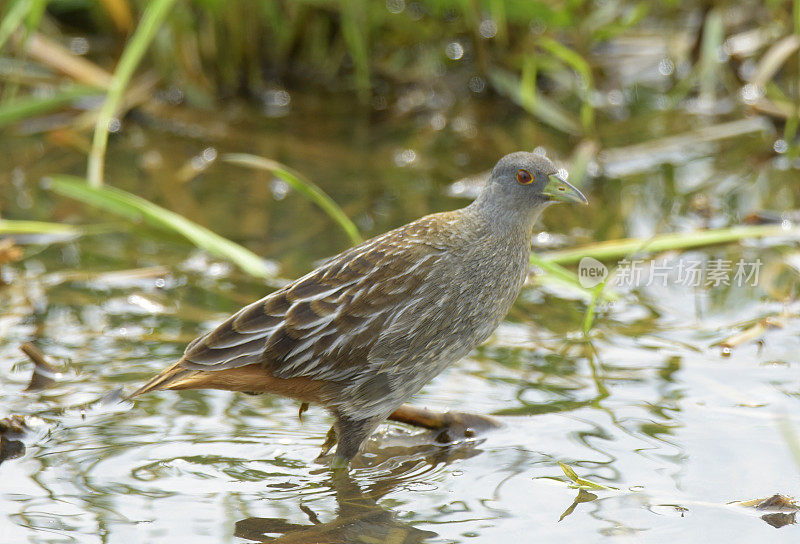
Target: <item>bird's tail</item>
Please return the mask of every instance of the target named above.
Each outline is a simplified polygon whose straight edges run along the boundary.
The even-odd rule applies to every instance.
[[[142,394],[161,389],[172,389],[181,381],[191,376],[199,373],[199,371],[187,369],[181,366],[180,363],[176,363],[163,371],[131,394],[127,396],[124,400],[129,400]]]

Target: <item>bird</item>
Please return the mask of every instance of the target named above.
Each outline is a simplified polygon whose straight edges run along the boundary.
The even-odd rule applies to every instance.
[[[337,446],[329,465],[334,469],[347,467],[376,428],[429,381],[487,339],[507,315],[527,276],[534,225],[544,209],[555,202],[589,203],[583,194],[542,154],[519,151],[504,156],[496,163],[477,198],[464,208],[428,215],[347,249],[300,278],[237,311],[217,327],[189,343],[180,359],[130,395],[128,399],[156,390],[217,389],[253,393],[269,393],[323,406],[334,418],[325,446]]]

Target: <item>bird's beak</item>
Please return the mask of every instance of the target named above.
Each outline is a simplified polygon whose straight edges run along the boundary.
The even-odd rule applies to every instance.
[[[543,189],[542,194],[549,196],[551,200],[562,202],[574,202],[584,204],[588,204],[586,197],[575,187],[555,174],[549,176],[549,182]]]

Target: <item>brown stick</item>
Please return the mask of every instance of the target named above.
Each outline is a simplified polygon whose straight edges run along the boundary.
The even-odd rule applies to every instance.
[[[57,372],[57,369],[47,361],[44,355],[37,347],[26,341],[20,348],[21,351],[32,360],[36,367],[53,373]]]
[[[32,374],[31,379],[26,391],[32,391],[44,389],[55,382],[55,376],[58,371],[54,366],[47,361],[43,353],[36,347],[33,344],[25,342],[20,348],[23,353],[34,363],[34,371]]]
[[[107,89],[112,81],[112,74],[90,61],[73,53],[58,43],[38,33],[36,33],[29,37],[25,45],[29,56],[33,59],[58,71],[74,79],[79,82]]]
[[[461,426],[475,430],[486,430],[500,427],[501,423],[497,420],[488,416],[459,412],[437,412],[404,404],[390,415],[388,419],[394,421],[432,430],[441,430],[450,428],[454,426]]]

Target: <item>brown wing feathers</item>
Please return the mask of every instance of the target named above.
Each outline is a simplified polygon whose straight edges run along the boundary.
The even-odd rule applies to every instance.
[[[254,372],[263,374],[267,381],[277,378],[283,381],[297,379],[338,380],[352,378],[366,362],[371,344],[393,314],[401,310],[402,302],[419,289],[426,279],[418,270],[420,262],[439,257],[441,250],[424,244],[416,244],[408,238],[408,232],[395,231],[344,252],[313,272],[282,289],[242,309],[212,331],[189,345],[180,361],[154,378],[131,396],[157,389],[198,387],[235,388],[230,384],[255,379]],[[274,387],[275,383],[263,383],[264,387]]]

